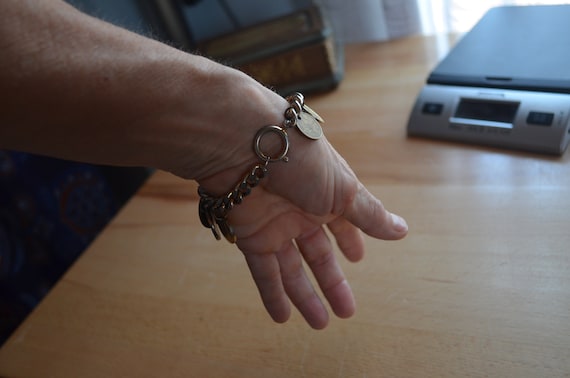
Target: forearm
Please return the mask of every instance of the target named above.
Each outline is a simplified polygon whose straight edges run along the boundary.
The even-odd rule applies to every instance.
[[[87,16],[60,1],[37,1],[12,0],[2,2],[0,6],[4,19],[0,31],[0,93],[3,111],[0,116],[0,147],[28,151],[65,158],[107,164],[152,166],[174,171],[182,176],[196,178],[213,172],[209,164],[226,160],[231,165],[243,165],[253,158],[251,151],[251,137],[261,125],[281,122],[285,101],[247,76],[198,56],[191,55]]]

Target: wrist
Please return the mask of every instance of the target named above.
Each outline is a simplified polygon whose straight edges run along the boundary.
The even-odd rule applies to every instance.
[[[246,75],[230,68],[212,63],[214,65],[208,73],[207,81],[209,94],[204,95],[195,105],[194,114],[201,118],[200,113],[207,113],[207,117],[196,121],[196,125],[201,124],[199,128],[200,138],[203,142],[196,146],[201,163],[192,177],[213,194],[220,194],[231,189],[244,173],[259,161],[253,149],[253,140],[258,130],[265,125],[280,125],[283,121],[283,114],[288,105],[286,100]],[[264,139],[264,147],[271,151],[279,148],[280,142],[277,137],[271,136]]]
[[[233,244],[238,240],[232,228],[228,223],[228,215],[235,205],[239,205],[243,201],[268,173],[271,163],[289,162],[288,154],[290,143],[288,131],[297,128],[307,139],[318,140],[323,136],[321,127],[319,122],[323,122],[322,118],[311,109],[304,104],[304,97],[299,93],[287,97],[288,106],[283,114],[283,121],[278,125],[274,124],[261,127],[256,134],[253,141],[253,149],[258,161],[248,173],[242,177],[241,181],[237,182],[230,191],[222,194],[217,194],[205,188],[204,183],[197,189],[200,196],[199,212],[200,220],[205,227],[210,228],[217,240],[223,236]],[[277,137],[281,145],[279,149],[275,150],[274,141],[265,141],[268,136]]]

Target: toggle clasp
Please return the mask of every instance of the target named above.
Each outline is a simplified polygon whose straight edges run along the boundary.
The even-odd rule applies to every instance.
[[[289,158],[285,155],[288,153],[289,146],[289,142],[288,135],[284,128],[274,125],[269,125],[261,128],[257,133],[254,140],[254,150],[257,155],[262,161],[267,162],[271,162],[282,161],[287,162]],[[269,133],[276,133],[281,139],[282,143],[282,147],[280,152],[278,156],[272,157],[264,153],[261,149],[261,142],[263,137]]]

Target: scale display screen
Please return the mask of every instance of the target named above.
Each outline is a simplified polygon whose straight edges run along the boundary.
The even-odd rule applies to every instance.
[[[493,101],[474,99],[462,98],[455,112],[455,117],[460,118],[473,119],[497,122],[506,123],[513,123],[520,104],[519,102],[507,102]]]

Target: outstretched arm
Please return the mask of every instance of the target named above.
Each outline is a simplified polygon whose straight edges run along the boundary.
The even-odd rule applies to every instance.
[[[252,148],[253,137],[262,126],[282,124],[287,101],[243,73],[195,55],[188,54],[85,15],[60,0],[4,0],[0,4],[3,21],[0,25],[0,100],[0,147],[95,163],[131,166],[150,166],[169,171],[181,177],[196,180],[205,191],[214,195],[226,194],[259,160]],[[290,299],[314,329],[326,326],[328,319],[326,310],[303,270],[302,260],[306,261],[334,312],[341,317],[351,316],[355,309],[353,296],[335,257],[326,227],[346,257],[353,262],[361,259],[364,251],[361,230],[373,237],[384,239],[400,239],[408,232],[404,219],[390,213],[363,186],[347,164],[324,137],[316,141],[307,139],[295,130],[290,130],[289,163],[270,163],[269,173],[244,201],[229,213],[228,221],[235,231],[238,247],[242,250],[268,312],[278,323],[288,319]],[[270,141],[269,150],[280,143]]]

